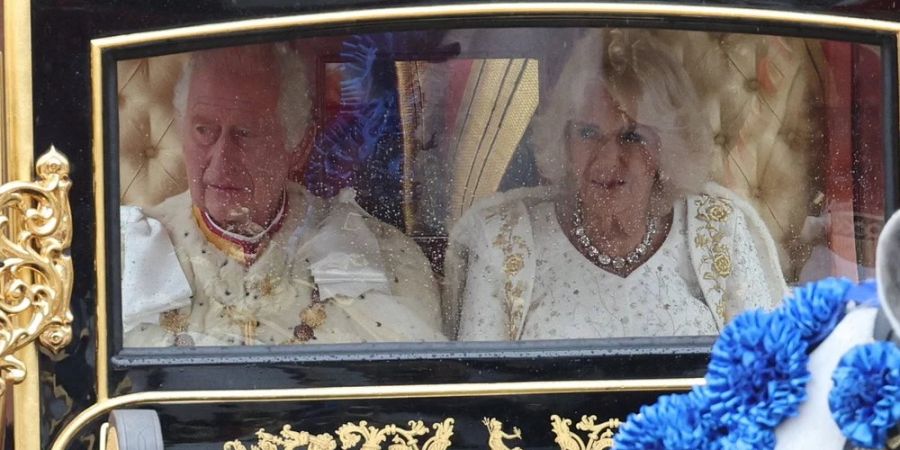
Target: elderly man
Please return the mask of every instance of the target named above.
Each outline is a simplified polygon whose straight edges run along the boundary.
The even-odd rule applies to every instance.
[[[154,264],[152,277],[165,280],[169,294],[164,308],[159,307],[160,292],[123,292],[123,313],[126,347],[279,344],[441,340],[439,303],[429,265],[418,247],[400,232],[370,216],[355,203],[353,190],[342,191],[333,201],[316,198],[290,179],[288,174],[304,165],[311,133],[310,102],[304,68],[293,51],[279,45],[249,45],[194,53],[175,89],[175,105],[190,188],[145,211],[148,217],[123,214],[123,229],[130,223],[159,220],[175,249],[179,265]],[[139,251],[149,247],[123,230],[124,285],[133,277],[147,276],[149,272],[128,270],[128,263],[148,260]],[[179,289],[176,282],[183,275],[187,285]],[[152,250],[159,256],[159,244]]]

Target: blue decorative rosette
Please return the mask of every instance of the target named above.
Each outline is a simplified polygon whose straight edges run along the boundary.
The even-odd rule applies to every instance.
[[[746,424],[746,426],[741,426],[735,431],[721,436],[709,445],[706,450],[747,450],[770,449],[775,447],[775,435],[773,430],[753,424]]]
[[[840,361],[833,375],[834,386],[829,396],[829,405],[834,419],[844,435],[856,446],[871,448],[881,448],[885,446],[888,433],[900,420],[900,350],[893,342],[878,342],[871,344],[858,346],[849,351]]]
[[[785,314],[771,314],[756,310],[740,315],[725,329],[713,348],[709,370],[706,378],[712,417],[731,430],[738,430],[746,426],[760,426],[773,428],[785,418],[796,414],[800,404],[805,398],[805,388],[809,378],[807,366],[807,344],[802,338],[801,333]]]
[[[705,386],[695,388],[689,393],[661,397],[656,404],[642,407],[639,413],[630,415],[616,436],[614,448],[618,450],[695,449],[771,449],[776,445],[774,429],[787,418],[796,415],[806,396],[806,387],[810,377],[808,369],[809,353],[829,335],[846,314],[848,302],[869,303],[876,293],[873,281],[857,285],[846,279],[829,278],[795,289],[782,306],[771,312],[756,310],[743,313],[725,327],[713,348]],[[860,436],[881,435],[881,429],[866,429],[870,424],[891,428],[900,416],[900,408],[895,408],[900,368],[885,372],[877,362],[900,367],[900,355],[884,351],[868,357],[844,371],[841,379],[848,389],[857,388],[835,401],[850,427]],[[849,381],[851,375],[886,380],[878,385]],[[878,392],[876,402],[862,394]],[[864,404],[873,406],[860,412],[859,407]],[[889,398],[891,402],[878,402],[880,398]]]
[[[711,422],[705,416],[708,411],[708,401],[701,388],[684,395],[669,395],[660,397],[657,403],[651,406],[643,406],[638,415],[633,415],[620,428],[615,440],[617,449],[676,450],[691,450],[708,448],[710,431],[707,427]]]
[[[779,312],[793,323],[795,327],[802,332],[802,338],[808,342],[810,346],[816,346],[829,334],[845,315],[847,301],[846,294],[856,285],[847,279],[839,278],[827,278],[815,283],[810,283],[800,288],[794,290],[793,295],[786,299]]]

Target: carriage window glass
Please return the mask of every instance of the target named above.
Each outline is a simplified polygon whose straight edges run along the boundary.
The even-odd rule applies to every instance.
[[[885,101],[879,48],[860,44],[779,36],[614,28],[498,28],[400,32],[308,38],[123,60],[117,62],[121,281],[121,315],[125,347],[285,345],[379,342],[494,341],[715,335],[734,316],[747,308],[774,308],[790,285],[830,276],[871,277],[875,244],[885,213],[884,143]]]

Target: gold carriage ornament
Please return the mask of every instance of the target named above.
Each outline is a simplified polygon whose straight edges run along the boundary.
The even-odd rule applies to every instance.
[[[455,418],[446,418],[443,422],[435,423],[431,427],[435,432],[420,447],[418,443],[420,438],[428,434],[429,430],[422,421],[409,421],[406,429],[393,424],[381,428],[369,425],[366,421],[343,424],[336,432],[338,440],[328,433],[314,435],[306,431],[295,431],[291,425],[285,424],[277,436],[260,428],[255,434],[258,442],[250,445],[249,450],[293,450],[304,447],[308,450],[336,450],[339,440],[342,450],[349,450],[359,446],[360,450],[382,450],[382,445],[391,436],[391,442],[387,450],[448,450],[451,446],[451,439],[454,430]],[[586,440],[570,429],[572,420],[553,414],[550,421],[560,450],[612,450],[614,434],[622,422],[614,418],[597,424],[595,415],[581,417],[575,428],[588,433]],[[485,417],[482,422],[487,429],[487,450],[524,450],[520,447],[510,447],[505,441],[523,439],[522,430],[512,426],[512,433],[503,432],[504,423],[497,419]],[[223,450],[248,450],[239,439],[224,443]]]
[[[0,395],[4,394],[10,382],[14,384],[23,381],[27,373],[25,364],[14,356],[16,352],[36,340],[51,352],[60,352],[72,339],[70,302],[73,280],[73,266],[68,252],[72,238],[72,220],[68,195],[71,185],[68,159],[52,146],[36,163],[36,182],[13,181],[0,186],[0,291],[2,298],[0,305]]]

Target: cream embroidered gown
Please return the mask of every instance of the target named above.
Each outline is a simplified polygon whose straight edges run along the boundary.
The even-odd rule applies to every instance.
[[[502,194],[472,208],[453,231],[447,257],[448,281],[444,308],[449,319],[445,325],[448,333],[458,332],[459,340],[502,340],[701,335],[716,334],[727,320],[745,309],[755,307],[770,308],[780,301],[785,289],[773,243],[752,208],[720,186],[707,185],[709,193],[675,202],[672,227],[660,248],[647,261],[624,278],[605,271],[591,263],[570,242],[558,223],[551,191],[538,188]]]

